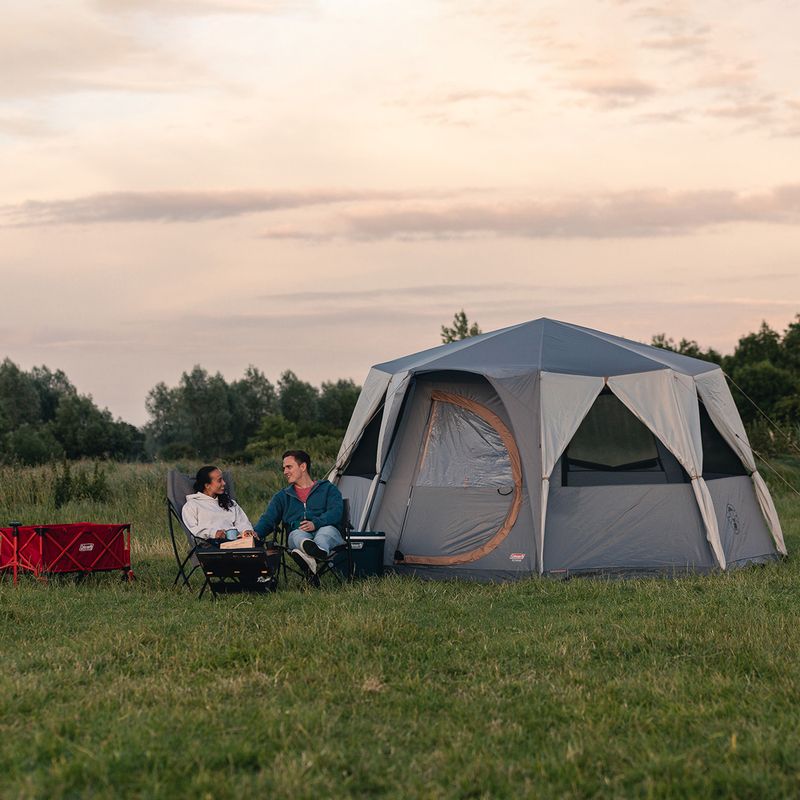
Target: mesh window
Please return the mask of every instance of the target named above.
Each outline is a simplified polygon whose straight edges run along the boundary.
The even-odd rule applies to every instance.
[[[635,417],[615,395],[604,391],[598,397],[576,432],[567,449],[568,466],[570,470],[661,470],[655,438],[645,425]]]
[[[462,407],[444,402],[433,402],[427,439],[425,443],[416,485],[436,487],[513,487],[514,481],[509,454],[498,432],[488,422]]]
[[[748,475],[747,471],[741,461],[716,428],[710,418],[703,404],[700,402],[700,417],[703,454],[703,479],[710,480],[727,477]]]

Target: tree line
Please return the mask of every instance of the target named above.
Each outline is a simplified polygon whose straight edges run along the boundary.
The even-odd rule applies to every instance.
[[[318,388],[300,378],[291,370],[284,371],[274,386],[258,368],[249,366],[241,379],[228,383],[220,373],[211,374],[198,365],[183,374],[177,386],[156,385],[147,396],[146,405],[150,420],[144,427],[148,452],[165,459],[189,457],[221,457],[250,460],[290,448],[299,442],[320,455],[334,458],[360,392],[360,387],[347,378],[324,383]]]
[[[239,380],[227,381],[219,372],[212,374],[198,365],[183,374],[175,387],[160,383],[150,390],[145,403],[149,419],[140,429],[97,407],[90,395],[80,395],[64,373],[41,365],[25,372],[7,358],[0,365],[0,461],[28,464],[44,463],[62,459],[105,458],[120,460],[166,459],[223,459],[250,460],[271,457],[299,443],[321,457],[334,458],[361,389],[350,379],[323,382],[319,388],[299,378],[292,370],[285,370],[274,385],[257,367],[249,366]],[[763,323],[757,331],[741,337],[729,356],[684,338],[677,342],[663,333],[653,336],[652,345],[719,364],[732,380],[731,390],[756,451],[763,453],[800,452],[800,313],[781,334]],[[454,341],[481,333],[477,323],[470,323],[463,310],[455,315],[452,327],[441,326],[442,341]],[[778,432],[764,414],[781,428]]]
[[[108,409],[100,409],[90,395],[79,394],[64,372],[43,366],[24,371],[7,357],[0,365],[0,462],[34,464],[89,458],[125,461],[190,458],[222,458],[251,461],[297,445],[299,441],[320,456],[334,458],[361,389],[349,378],[322,383],[320,389],[301,379],[291,370],[284,371],[274,386],[259,369],[249,366],[241,379],[228,382],[219,372],[212,374],[198,365],[183,374],[174,388],[160,382],[148,392],[145,404],[150,419],[141,429],[113,416]]]
[[[62,370],[53,371],[43,366],[24,371],[6,357],[0,364],[0,460],[30,464],[44,463],[62,459],[109,458],[120,460],[138,460],[145,457],[145,433],[134,426],[112,416],[107,409],[98,409],[90,395],[80,395]]]

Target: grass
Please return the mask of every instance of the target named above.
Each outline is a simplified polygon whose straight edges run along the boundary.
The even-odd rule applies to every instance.
[[[80,503],[54,508],[48,469],[0,470],[0,517],[51,522],[84,519],[134,523],[133,558],[138,581],[129,587],[110,574],[76,581],[0,583],[0,796],[5,797],[405,797],[420,798],[703,797],[780,798],[800,795],[800,740],[796,710],[800,701],[800,568],[796,559],[750,570],[675,580],[571,581],[530,580],[504,586],[422,582],[388,577],[319,593],[290,589],[268,597],[242,596],[198,603],[195,593],[171,589],[174,566],[164,522],[162,465],[108,467],[111,496],[105,504]],[[276,469],[237,468],[239,498],[254,518],[281,480]],[[800,545],[800,499],[773,485],[790,553]],[[787,461],[779,467],[797,486],[800,466]]]

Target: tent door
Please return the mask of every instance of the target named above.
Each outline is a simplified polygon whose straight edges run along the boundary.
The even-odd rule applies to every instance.
[[[402,563],[415,564],[446,565],[469,563],[485,556],[505,539],[517,518],[522,498],[522,477],[520,456],[512,434],[499,417],[484,405],[464,396],[436,390],[432,394],[428,420],[421,444],[398,544]]]

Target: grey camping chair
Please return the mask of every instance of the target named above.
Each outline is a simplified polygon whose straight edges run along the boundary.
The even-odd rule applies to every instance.
[[[193,493],[194,478],[173,469],[167,473],[167,495],[166,499],[168,526],[174,553],[178,568],[173,584],[175,587],[181,579],[184,586],[191,586],[190,579],[193,573],[200,565],[196,555],[197,548],[205,544],[204,540],[195,538],[185,526],[182,519],[182,509],[185,504],[187,495]],[[235,499],[233,479],[229,472],[222,472],[228,494]],[[184,548],[178,545],[178,540],[185,540],[186,545],[185,554],[181,557],[181,552]]]
[[[345,542],[336,547],[329,553],[327,558],[318,560],[316,574],[310,575],[299,567],[295,567],[287,562],[287,556],[291,555],[288,549],[288,537],[290,532],[287,525],[281,523],[278,529],[279,545],[283,555],[281,563],[285,584],[287,581],[289,572],[294,573],[310,586],[320,588],[328,583],[342,584],[352,581],[354,572],[350,536],[353,527],[350,520],[349,500],[343,497],[343,514],[342,519],[338,527]]]

